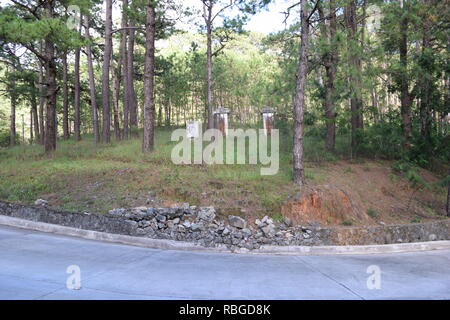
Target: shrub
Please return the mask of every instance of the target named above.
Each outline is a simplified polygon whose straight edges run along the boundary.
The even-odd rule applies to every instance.
[[[378,215],[377,214],[376,210],[372,208],[368,208],[367,211],[366,210],[368,216],[372,218],[374,218]]]
[[[9,147],[10,145],[10,134],[9,130],[3,130],[0,130],[0,147]],[[17,133],[16,135],[16,144],[19,144],[20,138],[20,137]]]
[[[349,220],[344,220],[342,223],[342,225],[346,226],[350,226],[353,225],[353,221]]]

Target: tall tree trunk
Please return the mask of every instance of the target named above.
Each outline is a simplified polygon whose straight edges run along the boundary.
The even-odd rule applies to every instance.
[[[204,16],[207,30],[207,90],[207,104],[206,102],[208,120],[207,118],[207,125],[208,129],[214,128],[214,121],[212,101],[213,88],[212,71],[212,18],[213,2],[211,1],[208,7],[205,5],[206,8]]]
[[[80,112],[80,52],[81,52],[79,47],[75,51],[74,75],[74,128],[75,138],[76,142],[81,140],[81,135]]]
[[[105,43],[103,59],[102,76],[102,88],[103,110],[103,143],[110,143],[110,125],[111,121],[110,116],[110,79],[109,75],[110,69],[110,59],[112,51],[112,0],[106,0],[106,10],[105,33]]]
[[[39,63],[39,93],[40,97],[39,102],[39,129],[40,133],[39,142],[42,145],[44,145],[45,137],[44,114],[45,100],[46,93],[45,95],[44,77],[43,70],[41,63]]]
[[[36,91],[34,90],[33,89],[30,103],[31,105],[31,113],[30,124],[31,126],[34,130],[34,139],[35,141],[39,141],[40,137],[39,127],[38,116],[38,112]],[[34,82],[33,85],[35,86]]]
[[[33,111],[31,107],[30,109],[30,129],[29,127],[30,133],[30,144],[32,144],[34,139],[33,124]]]
[[[88,66],[89,83],[90,91],[90,98],[91,104],[92,120],[94,135],[94,139],[95,143],[99,143],[100,141],[99,129],[98,114],[96,98],[95,78],[93,65],[92,50],[90,45],[86,45],[86,50]],[[86,14],[84,17],[85,33],[85,37],[90,41],[89,22],[89,18]]]
[[[350,74],[349,78],[351,93],[351,107],[352,147],[358,147],[359,141],[357,132],[363,128],[363,119],[362,110],[363,106],[362,95],[361,64],[361,60],[358,51],[359,41],[357,37],[356,1],[357,0],[351,0],[344,9],[344,15],[347,29],[349,57],[348,59]]]
[[[307,56],[308,52],[309,30],[309,25],[307,7],[307,0],[301,0],[301,12],[300,16],[301,20],[301,40],[299,62],[297,77],[296,91],[294,100],[293,113],[294,119],[293,164],[293,173],[294,183],[298,185],[305,185],[305,177],[303,159],[303,143],[304,121],[304,105],[305,101],[304,97],[305,93],[306,78],[308,70],[308,61]]]
[[[409,23],[407,13],[407,9],[404,7],[405,5],[403,0],[400,0],[402,8],[402,16],[400,20],[400,38],[399,47],[401,72],[400,77],[400,97],[401,105],[402,127],[403,136],[404,140],[403,147],[407,150],[411,145],[412,130],[411,113],[411,107],[412,99],[409,90],[407,67],[408,61],[408,25]]]
[[[45,40],[45,58],[46,80],[47,89],[46,94],[46,111],[45,134],[45,139],[44,143],[45,147],[45,152],[49,153],[56,150],[56,140],[57,136],[56,119],[56,100],[57,88],[56,77],[57,73],[55,53],[55,46],[53,40],[48,36]],[[49,0],[44,3],[47,18],[53,18],[55,2],[54,0]]]
[[[68,125],[69,127],[68,121],[69,123],[68,116],[68,107],[69,103],[68,94],[68,73],[67,56],[67,52],[64,52],[63,59],[63,80],[62,78],[63,85],[62,83],[63,91],[63,138],[65,139],[69,139],[69,132]]]
[[[111,69],[112,73],[113,89],[113,123],[115,135],[116,140],[119,141],[121,138],[120,128],[119,121],[119,103],[120,83],[120,79],[118,73],[118,67],[115,66],[115,62],[113,56],[111,58]]]
[[[24,114],[22,114],[22,143],[25,144],[25,127]]]
[[[130,108],[129,97],[128,72],[128,57],[127,40],[128,32],[126,28],[128,27],[127,16],[128,4],[128,0],[123,0],[122,9],[123,7],[121,27],[125,29],[121,32],[120,53],[121,61],[120,65],[121,69],[123,86],[123,139],[129,139],[129,113]]]
[[[134,53],[135,33],[135,29],[129,29],[128,36],[127,61],[127,74],[128,72],[127,80],[129,99],[130,124],[131,130],[131,135],[137,138],[138,134],[138,127],[137,104],[137,100],[134,85]],[[128,19],[128,27],[134,27],[135,25],[133,16]],[[131,2],[131,8],[134,9],[133,2]]]
[[[446,210],[447,216],[450,217],[450,169],[448,175],[447,179],[448,178],[449,179],[448,184],[447,203],[446,208]]]
[[[431,47],[431,22],[428,15],[429,13],[425,12],[425,15],[422,19],[423,28],[422,45],[422,56],[426,58],[422,66],[421,82],[420,91],[421,89],[420,106],[421,134],[428,143],[426,143],[426,147],[431,147],[431,143],[429,143],[431,139],[432,121],[432,105],[433,83],[433,72],[429,65],[433,55]],[[423,0],[424,4],[431,7],[432,5],[430,0]]]
[[[143,145],[143,152],[151,152],[154,147],[154,121],[155,123],[154,115],[155,111],[154,102],[154,78],[155,56],[155,37],[156,17],[154,4],[153,0],[148,0],[147,7],[146,36],[146,43],[144,79],[144,122]]]
[[[337,30],[336,15],[335,11],[336,7],[335,0],[330,0],[329,9],[329,28],[326,23],[325,15],[321,6],[318,6],[320,18],[325,21],[320,23],[322,36],[326,38],[328,47],[323,60],[326,72],[325,91],[325,98],[324,105],[326,121],[326,136],[325,141],[326,149],[331,152],[335,152],[335,139],[336,125],[335,121],[336,117],[335,106],[335,96],[334,81],[336,72],[337,56],[337,50],[335,42],[336,30]]]
[[[16,116],[17,98],[16,87],[16,83],[14,79],[11,79],[9,83],[10,97],[10,146],[12,146],[16,145]]]

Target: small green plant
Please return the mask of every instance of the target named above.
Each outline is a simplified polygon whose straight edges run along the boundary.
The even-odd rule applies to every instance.
[[[376,210],[372,208],[368,208],[366,212],[369,217],[374,218],[378,215],[377,214]]]
[[[355,171],[350,167],[348,167],[344,169],[344,173],[352,173]]]
[[[342,223],[342,225],[346,226],[350,226],[353,225],[353,221],[349,220],[344,220]]]
[[[420,223],[422,220],[422,218],[417,216],[415,217],[410,220],[412,224],[413,223]]]
[[[394,162],[392,166],[392,168],[394,172],[399,174],[401,173],[405,173],[413,168],[414,166],[413,164],[407,161],[403,160],[399,160],[395,162]]]
[[[277,212],[271,214],[271,218],[276,222],[280,223],[282,222],[284,217],[283,216],[281,213]]]
[[[425,207],[425,210],[428,214],[433,215],[437,215],[437,214],[433,209],[429,207]]]
[[[421,177],[414,169],[410,169],[412,170],[407,171],[405,175],[406,177],[414,187],[419,188],[424,187],[428,188],[429,186],[428,184],[423,177]]]

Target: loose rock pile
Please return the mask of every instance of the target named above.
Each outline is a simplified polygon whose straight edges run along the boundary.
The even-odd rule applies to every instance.
[[[287,219],[281,223],[276,223],[267,216],[260,220],[255,220],[255,225],[251,225],[244,219],[238,216],[228,216],[227,222],[217,219],[215,209],[211,207],[201,207],[191,206],[187,203],[180,206],[174,206],[167,208],[156,208],[140,207],[129,209],[120,208],[109,211],[110,215],[123,218],[135,229],[136,235],[160,239],[167,239],[194,242],[207,247],[226,246],[230,249],[244,248],[249,250],[258,248],[262,245],[318,245],[322,244],[318,233],[311,229],[303,227],[293,227],[291,221]]]

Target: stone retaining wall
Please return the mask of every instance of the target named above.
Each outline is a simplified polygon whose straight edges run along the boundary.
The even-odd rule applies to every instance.
[[[245,248],[250,250],[259,248],[263,245],[296,246],[339,245],[360,245],[383,244],[450,240],[450,220],[445,220],[427,223],[417,224],[359,227],[314,227],[288,226],[289,222],[278,224],[267,217],[256,221],[256,226],[249,226],[245,220],[239,217],[233,216],[228,217],[228,221],[217,220],[214,207],[194,207],[187,204],[165,208],[151,208],[143,207],[128,209],[115,209],[106,214],[68,212],[48,208],[45,204],[37,206],[27,206],[0,201],[0,214],[23,219],[89,230],[135,236],[193,242],[206,247],[225,245],[230,249]]]

